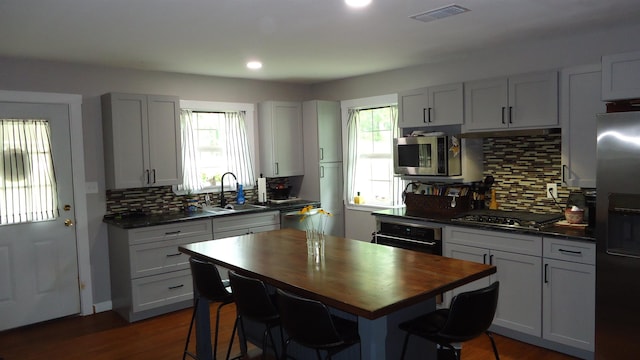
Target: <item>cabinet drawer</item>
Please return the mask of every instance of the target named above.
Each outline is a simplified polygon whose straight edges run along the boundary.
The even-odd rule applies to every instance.
[[[543,256],[547,258],[594,265],[595,263],[595,244],[593,243],[545,237],[543,241]]]
[[[129,231],[129,243],[130,245],[183,238],[188,237],[193,238],[191,237],[207,236],[210,240],[212,235],[211,219],[190,221],[173,224],[154,226],[141,228]]]
[[[487,248],[521,254],[527,255],[542,256],[542,238],[538,236],[496,231],[490,231],[469,227],[464,227],[446,226],[444,239],[445,243],[454,243],[471,246]]]
[[[185,269],[189,269],[189,264],[188,260],[189,256],[178,251],[178,246],[195,242],[208,240],[212,239],[210,234],[205,236],[184,238],[168,240],[159,242],[147,243],[130,246],[131,272],[131,278],[138,278],[144,276],[159,274],[170,271]]]
[[[215,218],[212,220],[213,228],[216,233],[220,232],[243,229],[244,230],[251,228],[269,225],[277,225],[280,221],[279,211],[271,211],[271,212],[251,214],[227,216]]]
[[[193,287],[190,269],[178,271],[136,279],[132,281],[133,307],[133,312],[149,310],[158,307],[191,299],[193,298]]]

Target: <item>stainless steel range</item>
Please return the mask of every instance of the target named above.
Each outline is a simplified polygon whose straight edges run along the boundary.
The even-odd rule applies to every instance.
[[[527,212],[513,211],[487,210],[475,210],[459,215],[451,220],[455,222],[477,224],[514,229],[530,229],[539,230],[546,226],[554,223],[564,218],[563,214],[539,214]]]

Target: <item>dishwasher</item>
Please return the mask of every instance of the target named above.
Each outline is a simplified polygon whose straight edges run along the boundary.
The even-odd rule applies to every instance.
[[[300,211],[306,206],[310,205],[316,208],[320,207],[320,201],[313,201],[297,199],[290,199],[288,200],[270,200],[269,208],[280,210],[280,228],[290,228],[302,230],[305,230],[304,223],[300,222],[301,216]]]

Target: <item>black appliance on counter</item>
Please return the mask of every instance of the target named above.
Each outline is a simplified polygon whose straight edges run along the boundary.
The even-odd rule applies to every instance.
[[[564,214],[540,214],[528,212],[479,209],[464,213],[451,219],[451,221],[455,222],[471,224],[480,224],[495,227],[501,227],[513,229],[530,229],[539,230],[560,220],[564,219]]]

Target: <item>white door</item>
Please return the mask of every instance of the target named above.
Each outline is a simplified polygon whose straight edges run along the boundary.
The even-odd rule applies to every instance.
[[[0,102],[0,119],[46,119],[50,123],[52,154],[56,177],[58,205],[58,215],[55,220],[20,224],[0,225],[0,319],[0,330],[12,328],[78,313],[80,312],[80,297],[76,235],[73,225],[75,221],[71,156],[70,123],[69,104],[47,104]]]

